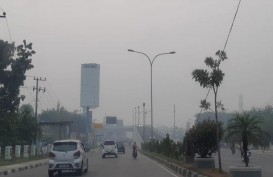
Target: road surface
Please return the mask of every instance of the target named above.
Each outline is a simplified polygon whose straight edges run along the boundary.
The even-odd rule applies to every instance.
[[[131,150],[129,146],[127,146],[125,154],[119,154],[117,158],[109,158],[101,159],[101,151],[89,153],[89,171],[82,176],[85,177],[129,177],[127,176],[134,177],[143,177],[147,176],[152,177],[178,177],[170,171],[161,165],[155,162],[139,153],[137,159],[133,159],[131,155]],[[8,175],[8,177],[48,177],[47,170],[47,165],[24,171],[15,173]],[[61,176],[65,176],[72,177],[77,176],[76,174],[70,173],[66,173]],[[57,173],[53,176],[58,176]]]

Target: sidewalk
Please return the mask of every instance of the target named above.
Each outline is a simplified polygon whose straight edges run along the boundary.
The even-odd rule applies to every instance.
[[[48,163],[48,158],[45,159],[39,160],[38,160],[22,163],[15,164],[6,166],[0,166],[0,176],[7,175],[11,173],[15,173],[16,172],[25,170],[37,167],[44,165],[47,165]]]

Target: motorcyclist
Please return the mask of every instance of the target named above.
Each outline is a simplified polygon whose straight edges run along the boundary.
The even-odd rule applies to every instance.
[[[133,145],[133,150],[136,150],[136,142],[134,142]]]
[[[132,155],[134,158],[137,156],[137,146],[135,141],[132,147],[133,150]]]
[[[247,150],[246,155],[248,162],[250,159],[251,153],[248,147]],[[245,161],[245,156],[244,151],[245,150],[241,149],[241,157],[242,161]]]

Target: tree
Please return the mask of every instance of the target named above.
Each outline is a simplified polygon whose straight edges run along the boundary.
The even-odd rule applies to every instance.
[[[24,86],[24,80],[26,79],[25,72],[34,67],[31,63],[32,59],[30,57],[36,52],[32,48],[32,43],[27,44],[25,40],[24,40],[22,45],[15,47],[15,43],[10,43],[0,40],[0,115],[14,113],[18,111],[19,106],[21,97],[19,96],[20,92],[20,86]]]
[[[263,121],[261,118],[254,116],[247,112],[245,112],[241,114],[239,113],[235,113],[234,117],[229,121],[226,131],[227,131],[227,138],[237,137],[241,137],[240,138],[243,144],[243,149],[246,168],[248,165],[248,161],[247,152],[249,144],[260,145],[263,149],[264,147],[264,140],[268,137],[266,132],[262,130],[263,129],[259,126],[261,125]]]
[[[211,57],[207,57],[204,62],[205,62],[206,66],[211,70],[199,69],[195,69],[192,73],[192,78],[196,81],[194,82],[199,82],[200,86],[204,88],[212,89],[214,93],[214,110],[216,122],[218,126],[218,109],[224,109],[222,103],[218,101],[217,100],[218,89],[222,82],[224,77],[224,74],[220,68],[220,66],[221,62],[227,59],[227,57],[225,51],[220,51],[220,50],[216,52],[216,57],[217,55],[218,59],[214,59]],[[221,173],[222,171],[221,158],[220,148],[219,133],[219,127],[217,126],[217,130],[216,134],[217,134],[218,153],[219,169]],[[201,100],[201,105],[200,107],[206,110],[210,109],[212,110],[210,107],[210,103],[205,100]]]
[[[165,157],[170,157],[172,152],[172,144],[173,142],[170,138],[168,133],[167,132],[166,136],[162,141],[162,147],[163,155],[167,156]]]
[[[32,60],[31,57],[35,52],[32,48],[32,43],[28,43],[24,40],[22,45],[16,47],[14,43],[10,43],[6,41],[0,40],[0,140],[2,144],[12,144],[16,141],[16,137],[17,115],[21,98],[20,93],[20,86],[24,86],[24,80],[26,79],[25,72],[34,67],[31,63]]]
[[[270,137],[267,142],[264,143],[268,145],[269,145],[270,142],[273,142],[273,128],[272,130],[273,121],[272,116],[273,118],[273,107],[269,105],[268,105],[263,108],[253,108],[248,112],[252,115],[258,116],[259,117],[263,117],[263,122],[261,126],[261,127],[264,131],[268,132],[268,133]]]
[[[30,144],[36,140],[36,138],[40,137],[41,135],[41,130],[39,126],[36,118],[34,115],[34,110],[32,106],[28,104],[29,105],[22,105],[19,111],[18,118],[18,123],[17,130],[18,136],[17,134],[18,142],[21,144]]]
[[[194,159],[195,154],[193,150],[193,140],[190,138],[192,138],[190,134],[190,131],[187,131],[183,139],[182,148],[182,152],[184,156],[184,158],[187,164],[187,161],[192,161],[193,157]],[[190,160],[185,159],[188,158],[188,156]]]
[[[11,116],[10,114],[8,118],[7,115],[1,115],[0,120],[0,146],[15,145],[15,144],[17,140],[16,135],[17,135],[16,130],[17,132],[17,115],[13,114]]]

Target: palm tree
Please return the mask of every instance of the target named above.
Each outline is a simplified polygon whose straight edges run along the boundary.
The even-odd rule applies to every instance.
[[[243,144],[243,151],[244,159],[246,167],[248,167],[249,160],[247,154],[248,146],[249,144],[260,145],[263,149],[264,147],[264,142],[266,142],[262,140],[267,137],[267,133],[261,129],[260,125],[263,121],[262,119],[256,116],[254,116],[247,112],[245,112],[241,114],[239,113],[235,113],[234,117],[229,120],[226,130],[227,132],[227,136],[228,140],[230,138],[239,137],[239,138]]]

